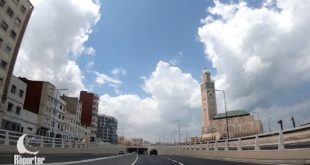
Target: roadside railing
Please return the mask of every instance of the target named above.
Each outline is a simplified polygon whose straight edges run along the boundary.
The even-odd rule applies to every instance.
[[[48,147],[55,148],[100,148],[108,145],[112,145],[110,143],[100,142],[85,142],[81,141],[58,138],[49,137],[36,135],[27,135],[24,142],[26,146]],[[0,144],[9,145],[16,145],[17,141],[18,141],[19,137],[23,135],[23,133],[11,131],[0,129]]]
[[[208,151],[213,150],[215,151],[220,150],[224,150],[226,151],[231,150],[235,150],[239,151],[244,150],[276,150],[291,149],[306,148],[310,148],[310,125],[307,125],[296,128],[289,129],[277,132],[273,132],[242,137],[228,139],[224,139],[202,142],[196,143],[192,143],[173,144],[168,147],[180,150],[206,150]]]

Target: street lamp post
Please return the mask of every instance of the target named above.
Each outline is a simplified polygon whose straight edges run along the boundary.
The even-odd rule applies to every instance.
[[[162,131],[163,129],[163,142],[165,145],[165,129],[163,127]]]
[[[291,117],[292,122],[294,129],[296,127],[295,122],[295,121],[294,117]]]
[[[263,133],[262,127],[259,116],[259,112],[255,112],[254,110],[253,115],[256,114],[257,114],[260,128],[261,133]]]
[[[69,90],[65,88],[58,89],[56,88],[50,88],[54,90],[54,95],[55,97],[53,99],[54,106],[53,111],[53,121],[52,130],[51,134],[52,132],[52,137],[55,137],[54,132],[54,128],[56,124],[55,123],[55,116],[57,112],[58,97],[57,99],[58,95],[58,92],[61,90]]]
[[[227,115],[228,117],[227,112],[226,99],[225,92],[226,91],[222,90],[215,89],[215,91],[222,91],[223,92],[224,102],[225,109],[226,123],[226,130],[228,139],[229,139],[229,135],[228,124],[228,120]]]
[[[271,128],[270,123],[271,117],[268,117],[268,122],[269,132],[271,132]]]
[[[283,124],[282,120],[279,120],[278,122],[280,125],[282,131],[283,129]]]
[[[180,131],[180,120],[173,120],[177,122],[178,122],[178,132],[179,140],[179,144],[181,142],[180,137],[181,136]]]

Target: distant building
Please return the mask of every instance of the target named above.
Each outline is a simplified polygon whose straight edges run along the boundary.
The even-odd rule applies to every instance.
[[[0,0],[0,96],[3,104],[5,103],[9,89],[10,81],[14,68],[18,52],[29,20],[32,12],[33,11],[33,7],[29,0]],[[4,105],[0,103],[0,110],[5,109]]]
[[[77,140],[84,141],[82,140],[90,141],[90,127],[83,126],[81,123],[82,103],[80,102],[78,97],[69,97],[64,95],[60,97],[64,100],[65,100],[66,104],[65,122],[66,124],[64,129],[67,132],[68,138]]]
[[[202,137],[204,139],[215,139],[226,138],[229,135],[229,137],[235,137],[244,136],[262,133],[262,123],[254,118],[254,116],[243,110],[227,111],[227,116],[226,113],[221,113],[217,114],[216,96],[214,83],[211,79],[210,72],[204,71],[202,77],[203,81],[201,85],[202,112],[203,116]],[[228,129],[228,135],[227,134],[227,127]],[[228,128],[227,126],[226,122],[228,123]]]
[[[126,145],[126,140],[124,136],[119,136],[118,139],[118,144],[125,145]]]
[[[38,115],[29,111],[24,109],[23,107],[25,99],[27,84],[22,81],[13,75],[12,75],[9,87],[9,91],[7,94],[7,98],[3,105],[4,109],[0,111],[0,119],[1,129],[4,129],[12,131],[21,132],[29,134],[36,134],[37,129],[38,127],[37,123],[38,119]]]
[[[97,137],[105,142],[109,142],[115,144],[116,144],[118,140],[117,131],[117,126],[118,124],[117,119],[113,118],[115,117],[104,115],[100,115],[98,116],[97,125]]]
[[[144,144],[144,142],[143,138],[132,138],[131,141],[132,141],[132,145],[140,145]]]
[[[81,124],[87,127],[90,127],[91,129],[91,139],[92,143],[96,139],[97,123],[98,109],[99,103],[99,95],[85,91],[81,91],[80,94],[80,101],[82,104],[82,105]]]

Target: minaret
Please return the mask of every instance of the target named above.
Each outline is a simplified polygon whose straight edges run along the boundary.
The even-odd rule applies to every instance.
[[[204,134],[208,132],[208,129],[210,125],[210,120],[217,114],[216,99],[214,83],[215,82],[211,80],[210,72],[206,70],[204,70],[202,74],[201,92],[202,106],[203,124],[202,130],[202,134]]]

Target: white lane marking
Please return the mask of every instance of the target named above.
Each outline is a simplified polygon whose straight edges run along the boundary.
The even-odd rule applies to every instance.
[[[96,161],[101,160],[109,159],[125,156],[133,154],[131,153],[129,154],[120,155],[114,156],[110,156],[106,157],[98,158],[89,159],[76,161],[64,162],[47,163],[45,163],[43,164],[50,165],[66,165],[71,164],[84,163]]]
[[[135,165],[138,160],[138,153],[135,160],[131,165]]]
[[[180,165],[184,165],[184,164],[173,159],[167,157],[161,156],[159,157],[161,157],[174,162],[179,164]]]

